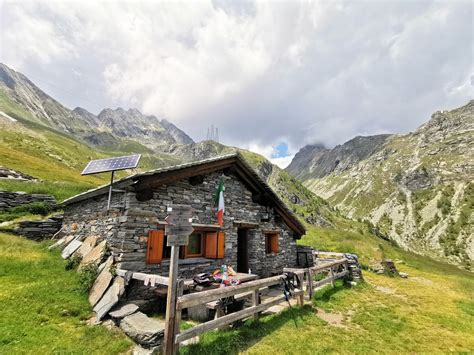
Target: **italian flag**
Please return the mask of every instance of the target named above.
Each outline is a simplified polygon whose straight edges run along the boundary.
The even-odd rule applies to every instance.
[[[223,217],[225,208],[224,205],[224,192],[225,188],[224,183],[224,179],[225,178],[221,177],[219,183],[216,194],[215,201],[215,202],[217,206],[217,221],[218,223],[222,228],[223,224]]]

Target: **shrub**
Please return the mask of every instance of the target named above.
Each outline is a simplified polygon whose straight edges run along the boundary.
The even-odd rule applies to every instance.
[[[72,270],[77,268],[82,260],[82,257],[79,255],[73,255],[73,256],[69,258],[66,262],[65,266],[65,270]]]
[[[10,221],[20,217],[24,215],[30,214],[46,216],[47,215],[54,211],[55,208],[49,204],[45,202],[35,202],[26,204],[14,207],[7,210],[0,214],[0,222]]]
[[[45,216],[52,212],[53,212],[54,208],[49,204],[45,202],[34,202],[32,203],[26,204],[14,207],[14,208],[8,210],[8,212],[15,213],[24,213],[35,214]]]
[[[79,283],[80,281],[80,291],[87,294],[89,292],[93,285],[98,275],[98,268],[96,264],[91,263],[86,265],[81,269]]]

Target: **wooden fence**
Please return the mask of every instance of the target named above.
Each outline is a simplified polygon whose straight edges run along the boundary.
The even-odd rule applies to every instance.
[[[182,295],[183,288],[183,284],[182,280],[178,281],[178,288],[176,306],[176,312],[174,322],[174,336],[170,338],[175,340],[173,344],[165,343],[165,353],[176,353],[179,348],[179,344],[184,341],[192,338],[210,330],[217,329],[230,324],[238,320],[249,318],[257,319],[260,313],[265,310],[286,300],[285,296],[282,291],[281,296],[276,297],[267,302],[260,303],[260,290],[273,286],[280,285],[286,277],[284,274],[276,276],[248,282],[239,285]],[[216,311],[216,318],[212,320],[197,325],[180,333],[181,314],[183,310],[190,307],[205,305],[230,296],[250,296],[252,301],[252,306],[230,314],[224,315]],[[311,300],[315,288],[331,283],[334,287],[334,281],[339,278],[346,276],[348,272],[347,259],[342,259],[309,268],[299,269],[286,269],[283,271],[290,271],[296,273],[299,277],[302,284],[306,285],[306,293]],[[298,304],[303,306],[305,290],[300,289],[296,289],[293,294],[297,296]],[[328,276],[322,280],[314,281],[315,275],[328,271]]]

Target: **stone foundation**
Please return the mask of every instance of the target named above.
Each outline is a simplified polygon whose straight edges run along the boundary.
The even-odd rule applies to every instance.
[[[62,225],[63,216],[56,216],[42,221],[23,221],[19,222],[19,226],[14,229],[14,233],[18,234],[30,239],[38,241],[50,238],[60,230]]]

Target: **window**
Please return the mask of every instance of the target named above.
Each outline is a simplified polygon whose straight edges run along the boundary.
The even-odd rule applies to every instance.
[[[179,259],[203,257],[214,259],[219,259],[224,257],[225,249],[225,236],[224,232],[217,232],[195,231],[189,237],[188,245],[180,247]],[[171,257],[171,247],[167,245],[167,237],[164,233],[164,230],[153,230],[149,232],[147,251],[147,263],[152,264],[158,264]]]
[[[203,233],[197,233],[195,232],[189,236],[189,239],[188,244],[186,248],[186,257],[199,257],[203,255],[203,244],[204,242],[203,237]]]
[[[279,242],[278,237],[279,239],[279,233],[277,232],[268,232],[270,233],[265,233],[265,241],[266,253],[269,254],[277,254],[279,251]]]

